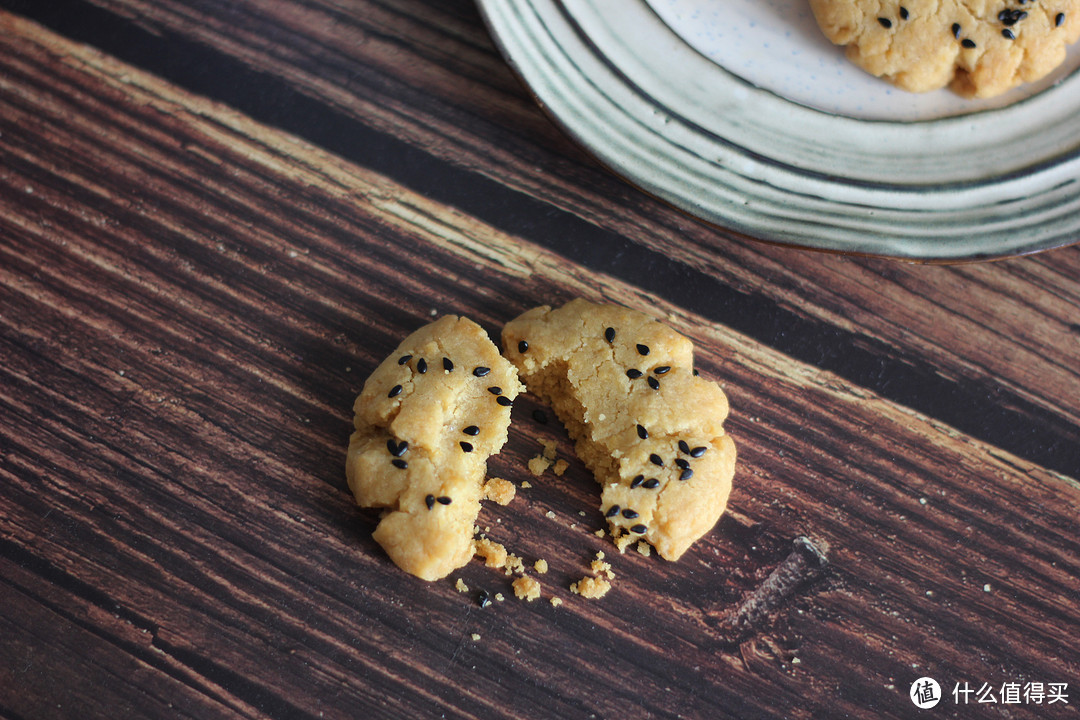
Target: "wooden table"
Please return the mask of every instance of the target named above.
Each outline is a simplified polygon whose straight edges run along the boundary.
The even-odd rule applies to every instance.
[[[0,716],[7,718],[543,718],[1076,717],[1080,690],[1080,246],[992,264],[938,267],[814,254],[743,240],[685,217],[612,177],[558,131],[509,72],[468,0],[0,0]],[[525,560],[548,559],[541,601],[515,600],[504,575],[475,561],[445,580],[427,584],[398,570],[370,538],[376,515],[355,508],[342,473],[353,400],[368,373],[411,331],[439,314],[466,314],[493,333],[524,309],[580,297],[623,303],[661,318],[696,342],[698,369],[727,389],[740,457],[729,514],[677,564],[618,550],[598,537],[597,488],[559,425],[534,421],[535,398],[518,400],[510,441],[488,470],[520,486],[509,506],[485,505],[479,523]],[[602,549],[617,575],[608,597],[586,601],[568,591]],[[571,465],[564,476],[532,477],[524,467],[546,438]],[[935,677],[944,696],[936,710],[917,710],[908,692],[921,676]],[[828,557],[822,571],[792,548],[804,537]],[[479,589],[507,596],[487,609],[476,603]]]

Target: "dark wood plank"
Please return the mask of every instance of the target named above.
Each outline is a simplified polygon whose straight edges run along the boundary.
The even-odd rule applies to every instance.
[[[697,223],[647,198],[602,171],[545,120],[493,50],[471,2],[373,1],[346,6],[323,0],[147,3],[143,0],[69,0],[48,6],[5,0],[172,78],[391,176],[415,190],[478,214],[499,228],[540,242],[587,266],[607,271],[796,357],[829,370],[1031,460],[1070,474],[1080,467],[1080,345],[1061,339],[1080,336],[1077,293],[1061,281],[1080,269],[1080,249],[1066,249],[1041,257],[972,268],[913,268],[876,260],[840,259],[748,243]],[[446,175],[428,165],[435,157],[461,174]],[[234,75],[202,71],[227,62]],[[164,41],[174,52],[158,52]]]
[[[0,556],[11,655],[0,656],[0,710],[35,716],[97,694],[85,714],[113,706],[153,716],[176,697],[195,716],[556,717],[906,717],[909,682],[925,673],[950,682],[1070,681],[1080,675],[1080,656],[1069,641],[1080,621],[1080,490],[1075,479],[1047,470],[759,343],[755,339],[409,191],[393,181],[12,16],[1,16],[0,59],[6,91],[0,96]],[[618,553],[597,538],[596,489],[576,460],[563,478],[526,476],[523,466],[547,436],[570,458],[571,448],[560,428],[530,422],[531,399],[518,404],[511,443],[491,464],[491,473],[536,485],[505,508],[486,508],[480,522],[522,557],[549,559],[544,595],[565,599],[563,607],[509,600],[482,611],[474,602],[477,587],[509,594],[508,579],[475,563],[458,573],[473,591],[458,594],[451,581],[425,584],[393,568],[369,537],[374,517],[354,510],[341,475],[352,400],[366,375],[407,333],[436,313],[463,312],[492,330],[525,308],[580,295],[623,302],[661,316],[697,342],[701,372],[724,381],[735,409],[729,426],[742,454],[731,514],[681,563]],[[830,546],[827,579],[800,591],[740,646],[728,643],[722,619],[783,559],[800,533]],[[582,602],[566,590],[599,548],[611,557],[618,579],[602,602]],[[50,690],[17,669],[32,644],[55,682]],[[96,680],[134,668],[140,677],[127,685]],[[960,708],[953,714],[985,718],[984,708]]]

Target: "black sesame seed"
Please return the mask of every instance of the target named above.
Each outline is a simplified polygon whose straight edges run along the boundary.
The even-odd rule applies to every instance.
[[[630,531],[636,534],[645,534],[647,531],[647,526],[643,524],[636,524],[630,528]]]
[[[878,21],[881,26],[886,29],[890,29],[892,26],[892,22],[888,18],[880,17],[879,16]]]
[[[426,373],[427,369],[427,362],[422,358],[418,360],[416,365],[416,369],[418,373],[422,374]]]
[[[399,358],[398,363],[400,365],[404,365],[414,357],[410,354],[406,354]]]
[[[958,39],[962,28],[959,23],[955,23],[951,26],[951,30],[954,37]]]
[[[699,458],[703,456],[707,451],[707,447],[703,446],[699,446],[690,450],[689,455],[694,458]]]
[[[689,467],[689,463],[686,459],[682,458],[676,458],[674,462],[676,466],[680,468],[685,469]]]
[[[969,38],[966,38],[961,41],[961,44],[964,48],[973,49],[977,46],[975,42]]]
[[[445,371],[450,372],[454,370],[454,364],[449,358],[445,357],[443,359],[443,366]]]
[[[398,458],[394,458],[391,462],[394,466],[400,469],[407,469],[408,464],[405,460]]]
[[[425,502],[426,506],[429,510],[432,509],[435,503],[435,497],[429,493],[425,498]]]
[[[527,351],[529,347],[529,343],[525,340],[521,340],[518,344],[518,349],[519,353],[523,353]]]
[[[1001,31],[1002,36],[1007,39],[1011,40],[1015,40],[1015,35],[1013,31],[1007,28],[1006,28]]]
[[[541,424],[545,424],[548,422],[548,418],[546,414],[543,410],[537,409],[533,409],[532,416],[535,421]]]
[[[644,480],[644,475],[638,475],[630,482],[630,488],[633,489],[637,488]]]
[[[387,448],[391,455],[395,457],[401,457],[407,450],[409,446],[407,441],[400,441],[399,443],[395,443],[393,439],[387,439]]]
[[[998,14],[998,18],[1005,26],[1010,27],[1027,18],[1028,14],[1026,11],[1005,9]]]
[[[639,513],[636,511],[628,508],[622,511],[622,516],[627,519],[635,519],[639,517]]]
[[[473,445],[466,441],[460,441],[459,444],[463,452],[469,453],[473,451]]]
[[[901,19],[907,20],[909,16],[909,12],[906,7],[901,6],[899,9],[899,12]]]
[[[616,505],[612,505],[605,514],[605,518],[611,518],[618,514],[620,510],[620,506]]]
[[[494,395],[501,395],[502,391],[501,387],[497,386],[492,386],[487,388],[488,392]]]
[[[661,366],[657,367],[652,371],[657,375],[661,375],[665,374],[671,370],[671,366]]]
[[[643,373],[637,369],[632,368],[626,371],[626,376],[631,379],[636,379],[641,377]]]
[[[616,332],[613,327],[608,327],[605,331],[605,338],[610,344],[614,340]]]
[[[1065,19],[1065,13],[1058,13],[1055,17],[1055,26],[1060,27],[1064,23]]]
[[[637,424],[636,428],[639,438],[646,439],[650,436],[647,430],[642,424]]]
[[[678,445],[680,451],[685,454],[690,454],[690,448],[688,444],[685,440],[679,440]]]
[[[680,472],[679,480],[684,481],[688,480],[693,477],[694,472],[692,468],[687,467]]]
[[[663,467],[664,463],[660,456],[654,453],[649,455],[649,459],[653,464],[658,466]]]
[[[697,369],[693,369],[692,371],[692,375],[696,377],[700,375],[699,371]]]
[[[512,405],[512,401],[508,398],[504,396],[500,396],[497,398],[497,402],[500,406],[509,407]]]
[[[477,377],[483,377],[488,375],[490,371],[490,368],[482,366],[479,366],[473,369],[473,375]]]
[[[462,431],[463,433],[471,436],[475,436],[479,434],[479,430],[478,426],[473,425],[465,427]]]
[[[652,376],[647,377],[647,385],[654,390],[659,390],[660,386],[659,382],[656,377]]]
[[[395,385],[388,393],[388,397],[391,398],[395,397],[401,393],[404,388],[400,385]]]
[[[489,607],[492,603],[490,596],[486,590],[480,590],[477,597],[477,602],[480,608],[484,608]]]
[[[641,486],[647,489],[654,489],[659,486],[660,482],[657,478],[651,478],[646,480]]]
[[[441,496],[436,498],[437,502],[443,505],[450,505],[452,502],[452,498],[445,496]]]
[[[647,345],[638,343],[640,344],[635,345],[637,350],[640,355],[645,356],[650,353],[650,349]]]

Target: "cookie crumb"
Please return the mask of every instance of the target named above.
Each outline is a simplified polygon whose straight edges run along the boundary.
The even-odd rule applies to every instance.
[[[522,489],[530,489],[534,486],[528,481],[523,481],[521,484]]]
[[[550,461],[555,461],[557,454],[557,442],[550,440],[542,440],[541,443],[543,446],[542,457]]]
[[[569,467],[569,463],[564,459],[559,459],[554,463],[553,471],[556,476],[562,476]]]
[[[615,544],[621,553],[625,553],[627,547],[635,542],[635,540],[633,536],[629,534],[623,534],[613,539]]]
[[[651,556],[651,546],[643,541],[638,541],[636,548],[639,554],[643,556],[647,557]]]
[[[614,579],[614,573],[611,567],[610,563],[600,559],[596,559],[590,565],[590,570],[596,575],[606,575],[609,580]]]
[[[458,592],[468,592],[469,588],[461,578],[456,579],[455,587]]]
[[[541,591],[541,586],[538,581],[530,577],[524,576],[515,579],[512,585],[516,597],[530,602],[540,597]]]
[[[555,513],[550,510],[545,513],[546,517],[553,520],[557,517]]]
[[[475,554],[483,559],[486,567],[504,567],[506,563],[508,554],[504,546],[501,544],[486,538],[482,538],[474,541],[474,550]]]
[[[538,573],[543,574],[547,573],[549,568],[547,560],[542,558],[537,560],[534,564],[534,568]]]
[[[501,602],[503,602],[505,598],[503,594],[501,593],[496,593],[495,596],[496,601]]]
[[[477,633],[472,633],[471,636],[472,641],[476,642],[480,640],[481,639],[481,635]]]
[[[551,605],[554,607],[560,607],[563,603],[562,599],[557,597],[552,597],[550,600]]]
[[[499,505],[504,506],[508,505],[514,498],[516,494],[516,488],[510,481],[496,477],[492,477],[485,483],[483,488],[485,499],[493,501]]]
[[[512,554],[508,554],[504,562],[505,574],[508,576],[515,572],[521,574],[525,572],[525,566],[523,560],[519,557]]]
[[[538,477],[544,474],[553,463],[539,454],[528,461],[527,465],[529,470],[533,475]]]
[[[606,534],[604,529],[602,528],[597,530],[593,533],[596,537],[600,538],[604,538]]]
[[[570,591],[587,599],[597,599],[603,597],[611,588],[611,584],[608,580],[601,578],[585,577],[580,580],[570,585]]]

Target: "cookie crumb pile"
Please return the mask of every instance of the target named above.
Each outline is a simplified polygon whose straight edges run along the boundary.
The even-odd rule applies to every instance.
[[[611,584],[607,579],[587,576],[569,586],[572,592],[587,599],[599,599],[606,595],[611,589]]]
[[[921,92],[947,87],[964,97],[994,97],[1018,85],[1042,79],[1065,60],[1067,47],[1080,37],[1080,0],[996,0],[972,2],[953,0],[810,0],[811,8],[824,34],[834,44],[846,46],[846,56],[859,67],[908,91]]]
[[[541,594],[541,586],[539,582],[533,578],[526,576],[522,576],[515,579],[512,584],[513,589],[516,597],[530,602],[539,598]]]

